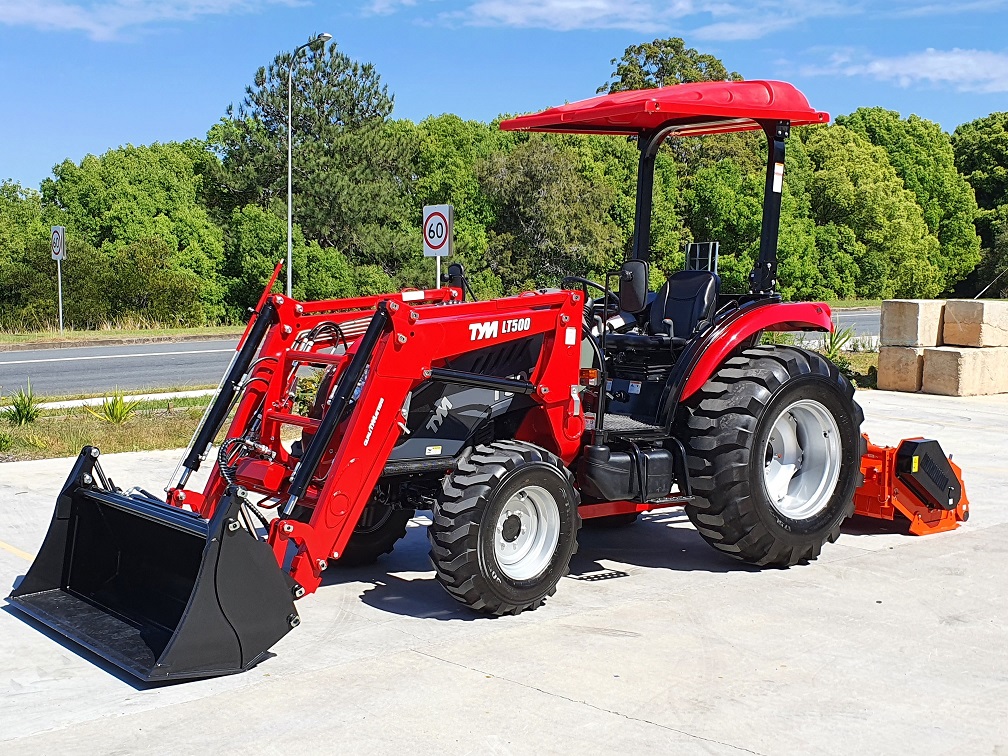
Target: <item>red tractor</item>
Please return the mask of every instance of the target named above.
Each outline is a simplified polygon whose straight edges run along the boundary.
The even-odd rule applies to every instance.
[[[121,491],[102,472],[95,447],[84,448],[65,486],[40,555],[10,597],[11,604],[145,681],[199,677],[246,670],[299,621],[293,601],[317,589],[328,566],[369,561],[391,550],[418,509],[432,512],[428,535],[437,579],[454,598],[475,610],[502,616],[536,608],[554,592],[574,553],[582,519],[622,525],[651,510],[682,505],[704,539],[722,553],[751,564],[784,567],[814,559],[855,509],[853,497],[864,476],[862,418],[851,383],[822,355],[796,347],[761,345],[766,331],[829,331],[833,324],[826,304],[784,303],[776,292],[777,244],[786,141],[791,127],[828,121],[788,83],[749,81],[703,83],[608,95],[505,121],[502,129],[630,135],[640,148],[635,231],[631,256],[607,281],[566,278],[563,287],[482,302],[466,300],[464,271],[452,265],[447,287],[333,301],[299,302],[265,291],[227,373],[163,499],[139,488]],[[666,138],[761,129],[769,143],[760,251],[745,295],[723,294],[716,273],[700,270],[673,272],[656,292],[648,292],[652,188],[656,153]],[[921,483],[907,506],[920,504],[938,526],[951,527],[967,513],[959,477],[939,448],[918,445],[906,479]],[[894,458],[865,497],[876,516],[893,516],[884,484],[903,464]],[[298,375],[324,370],[311,412],[297,412]],[[202,491],[186,485],[212,451],[215,464]],[[300,429],[300,439],[283,444],[284,429]]]

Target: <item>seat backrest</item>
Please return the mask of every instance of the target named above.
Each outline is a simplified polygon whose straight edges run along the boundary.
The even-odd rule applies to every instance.
[[[649,332],[654,335],[669,335],[669,326],[663,322],[667,319],[672,321],[672,335],[679,338],[690,338],[701,323],[709,322],[712,318],[715,310],[720,283],[719,276],[708,271],[680,271],[670,276],[658,292],[651,305]]]

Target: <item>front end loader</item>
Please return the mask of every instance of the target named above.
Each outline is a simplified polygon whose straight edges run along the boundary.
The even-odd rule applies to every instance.
[[[630,135],[640,147],[635,233],[630,258],[604,282],[571,275],[562,286],[484,302],[467,301],[464,271],[454,264],[443,288],[307,303],[270,293],[279,265],[253,315],[226,374],[162,498],[137,487],[123,491],[101,469],[97,448],[83,449],[61,493],[42,550],[8,600],[19,609],[144,681],[200,677],[244,671],[264,658],[271,645],[300,622],[294,601],[318,589],[326,568],[370,562],[392,549],[417,510],[430,510],[430,555],[437,579],[455,599],[476,611],[502,616],[537,608],[554,592],[575,551],[580,523],[628,524],[642,512],[681,505],[704,539],[723,554],[756,565],[784,567],[811,561],[854,512],[891,519],[898,514],[922,521],[911,532],[950,529],[969,514],[960,475],[933,441],[893,452],[867,445],[852,385],[828,359],[801,348],[760,344],[765,331],[830,331],[832,314],[825,303],[784,303],[776,290],[777,243],[786,141],[792,125],[827,122],[790,84],[752,81],[707,83],[609,95],[502,122],[504,129]],[[760,252],[746,294],[723,294],[714,270],[674,271],[657,291],[650,291],[649,236],[655,155],[667,137],[762,129],[769,145]],[[320,378],[310,408],[299,403],[299,388],[308,373]],[[202,489],[191,482],[208,458],[213,463]]]

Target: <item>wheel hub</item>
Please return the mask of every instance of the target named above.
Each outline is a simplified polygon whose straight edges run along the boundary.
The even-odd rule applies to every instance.
[[[841,462],[841,440],[838,426],[832,413],[822,404],[810,399],[796,401],[782,410],[775,419],[764,450],[764,486],[771,505],[782,515],[793,520],[801,520],[813,517],[826,508],[834,492],[839,479]]]
[[[511,579],[521,581],[533,579],[543,574],[551,563],[559,541],[560,533],[560,518],[558,505],[552,494],[543,487],[531,485],[521,489],[509,498],[502,509],[495,528],[494,537],[494,555],[502,572]]]
[[[513,513],[509,513],[503,525],[502,532],[502,536],[505,542],[512,543],[516,540],[521,532],[521,520],[520,515]]]

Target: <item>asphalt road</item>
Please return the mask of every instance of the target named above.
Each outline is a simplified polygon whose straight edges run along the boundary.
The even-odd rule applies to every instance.
[[[880,333],[880,308],[867,308],[863,309],[845,310],[834,311],[834,319],[839,328],[853,327],[855,337],[878,337]]]
[[[225,371],[237,344],[237,339],[130,345],[121,345],[5,352],[0,354],[0,392],[7,395],[26,385],[30,377],[33,392],[46,397],[108,391],[117,387],[123,391],[134,392],[140,390],[209,385],[217,385]]]
[[[26,385],[29,377],[36,393],[48,397],[108,391],[118,388],[130,392],[218,384],[230,360],[237,343],[236,339],[210,341],[49,349],[0,353],[0,393],[8,394]],[[839,327],[852,326],[857,337],[879,335],[880,309],[838,311],[834,317]]]

